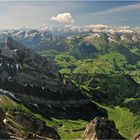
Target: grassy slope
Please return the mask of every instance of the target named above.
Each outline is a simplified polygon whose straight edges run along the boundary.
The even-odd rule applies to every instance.
[[[58,122],[63,124],[62,127],[58,128],[58,131],[61,137],[61,138],[66,139],[76,139],[81,138],[82,135],[84,130],[85,130],[85,128],[86,124],[88,123],[82,120],[74,120],[76,121],[70,120],[56,120],[55,118],[55,122],[58,123]],[[54,122],[54,119],[53,120]]]
[[[127,109],[126,108],[122,108],[118,106],[117,106],[113,108],[112,108],[108,106],[103,105],[96,103],[97,104],[101,107],[107,110],[109,118],[109,119],[114,121],[118,130],[119,130],[119,133],[123,135],[123,136],[127,138],[131,138],[135,133],[140,131],[140,123],[139,119],[140,121],[140,116],[137,116],[135,115]]]
[[[83,120],[65,120],[61,119],[51,118],[53,120],[48,120],[46,119],[42,116],[38,114],[34,114],[36,117],[40,119],[45,121],[48,126],[52,126],[57,128],[59,134],[62,139],[77,139],[82,138],[82,135],[88,122],[87,122]]]
[[[40,119],[46,122],[47,126],[53,126],[57,128],[58,130],[58,132],[61,138],[66,139],[70,139],[81,138],[82,134],[85,129],[87,122],[83,120],[64,120],[52,118],[52,120],[45,119],[44,117],[38,114],[36,114],[32,112],[27,108],[21,104],[19,104],[10,99],[9,97],[5,96],[0,96],[0,107],[1,107],[7,111],[7,112],[10,111],[20,111],[28,113],[34,115],[35,117]],[[18,128],[20,133],[22,134],[23,133],[22,130],[25,129],[21,127],[20,124],[18,124],[14,121],[10,115],[9,113],[7,117],[7,119],[13,123],[16,128]]]
[[[17,106],[16,102],[15,102],[11,100],[6,96],[0,95],[0,107],[4,108],[5,109],[10,109]]]
[[[140,98],[126,98],[124,102],[124,103],[128,103],[128,102],[140,100]]]

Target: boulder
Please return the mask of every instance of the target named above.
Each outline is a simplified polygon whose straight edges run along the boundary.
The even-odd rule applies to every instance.
[[[140,132],[136,133],[133,137],[132,140],[140,140]]]
[[[84,133],[84,139],[87,140],[93,140],[108,139],[124,139],[118,132],[117,130],[114,122],[102,117],[95,117],[95,119],[93,120],[88,124]]]

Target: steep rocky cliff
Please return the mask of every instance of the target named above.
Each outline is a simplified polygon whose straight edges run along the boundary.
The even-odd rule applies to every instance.
[[[0,110],[0,139],[22,139],[20,138],[29,139],[42,139],[46,140],[53,139],[60,139],[59,135],[58,135],[56,130],[52,127],[48,127],[44,122],[34,117],[30,114],[24,112],[20,112],[16,111],[17,112],[11,112],[5,113],[5,112],[1,107]]]
[[[106,111],[98,107],[84,94],[68,79],[67,79],[58,72],[57,67],[54,62],[40,56],[35,53],[30,49],[15,41],[11,38],[8,38],[5,42],[0,44],[0,82],[1,82],[0,86],[1,94],[4,94],[12,98],[18,102],[22,103],[33,111],[41,114],[46,117],[51,117],[71,119],[78,119],[91,120],[95,116],[99,115],[100,116],[107,116]]]
[[[58,90],[61,86],[62,84],[62,80],[57,70],[57,67],[53,61],[50,61],[41,57],[40,56],[35,54],[31,49],[29,49],[26,47],[10,38],[8,38],[6,42],[0,44],[0,50],[1,54],[0,57],[0,79],[3,80],[14,81],[24,86],[29,86],[27,85],[42,87],[42,89],[48,88],[49,90],[54,91]]]

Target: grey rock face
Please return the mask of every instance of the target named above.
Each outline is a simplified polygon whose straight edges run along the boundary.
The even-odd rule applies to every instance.
[[[0,109],[0,139],[9,139],[10,138],[8,132],[8,131],[3,122],[3,121],[5,118],[6,117],[5,114],[4,110],[1,108]]]
[[[11,133],[11,137],[12,137],[16,136],[21,137],[25,139],[48,139],[46,140],[51,139],[60,139],[60,137],[55,129],[52,127],[47,126],[45,122],[38,119],[33,116],[33,115],[25,113],[26,112],[18,112],[14,111],[16,112],[10,112],[10,114],[12,117],[12,121],[11,120],[10,118],[7,122],[7,126],[9,130]],[[21,135],[20,132],[21,131],[18,127],[18,129],[11,123],[13,122],[11,121],[16,122],[16,123],[21,125],[24,130],[24,134]]]
[[[114,122],[109,120],[105,118],[99,117],[97,117],[88,124],[84,133],[84,139],[87,140],[93,140],[108,139],[124,139],[118,132],[117,130]]]
[[[4,80],[8,80],[8,79],[17,81],[19,83],[23,85],[39,86],[40,87],[47,88],[50,90],[54,91],[58,89],[62,85],[62,81],[63,82],[57,69],[57,67],[53,61],[50,61],[44,58],[43,58],[36,54],[30,49],[17,42],[10,38],[8,38],[6,42],[2,44],[0,44],[0,72],[1,74],[0,79]]]

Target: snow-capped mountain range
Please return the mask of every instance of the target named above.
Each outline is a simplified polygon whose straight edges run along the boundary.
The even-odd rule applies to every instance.
[[[17,29],[1,30],[0,33],[0,42],[4,41],[7,37],[11,37],[18,41],[19,41],[27,46],[33,47],[34,49],[35,45],[37,48],[40,44],[44,43],[44,44],[56,41],[57,39],[57,44],[62,38],[65,39],[72,39],[74,35],[79,35],[83,37],[84,37],[85,41],[91,40],[92,38],[101,36],[101,34],[104,34],[106,39],[110,41],[116,42],[119,40],[121,40],[127,42],[140,42],[140,27],[119,26],[104,25],[100,24],[95,24],[97,25],[93,25],[79,26],[69,26],[53,28],[46,27],[34,29]]]

